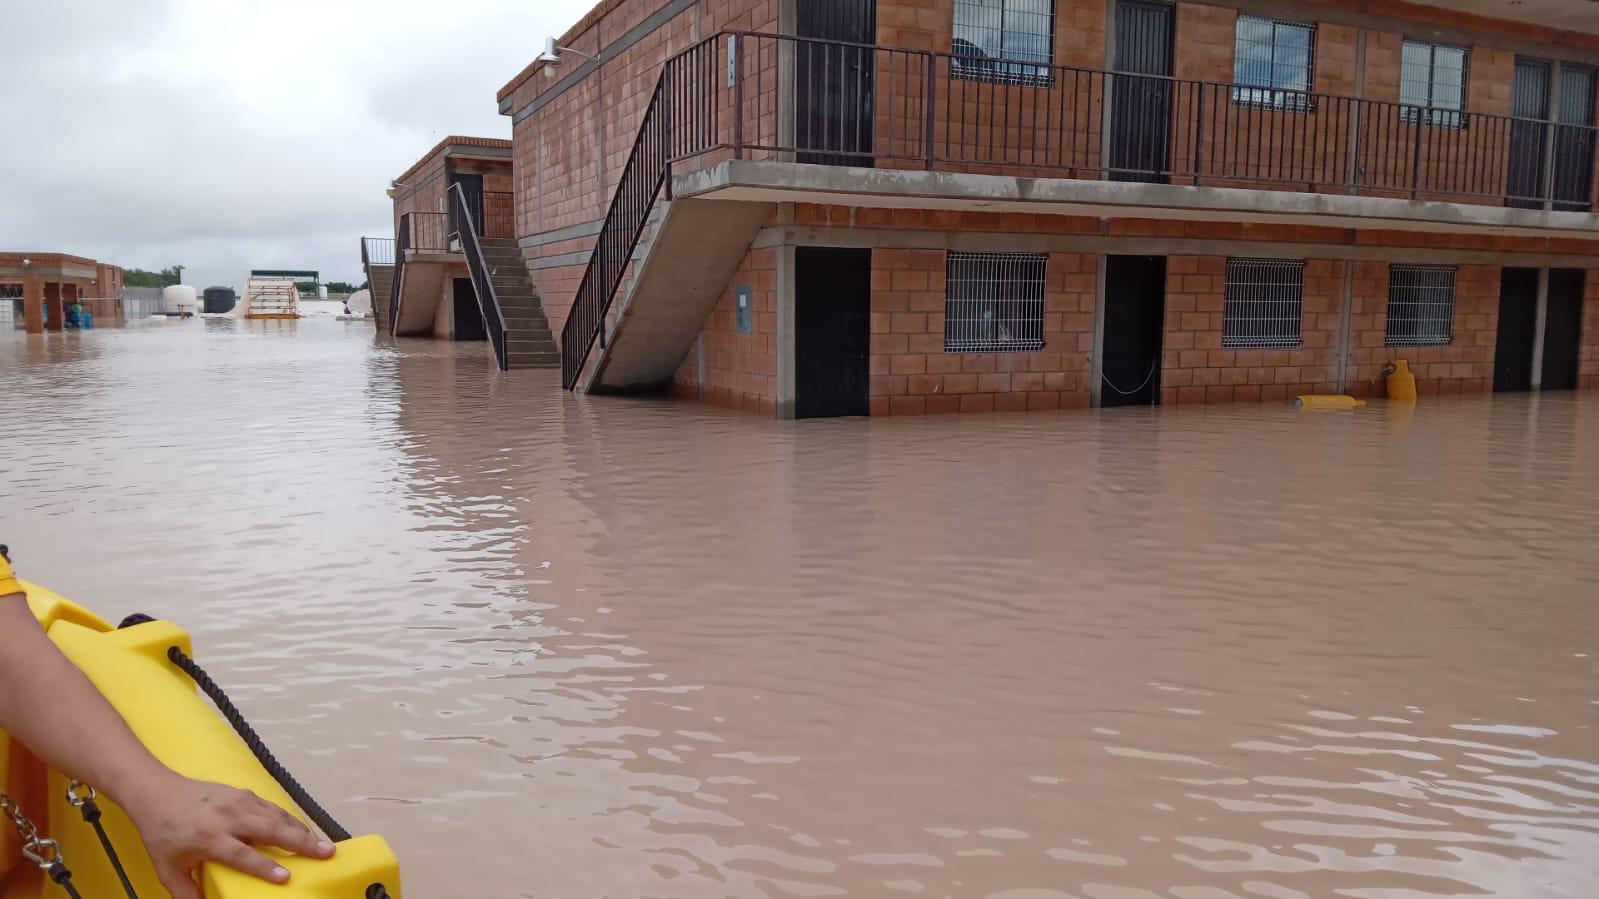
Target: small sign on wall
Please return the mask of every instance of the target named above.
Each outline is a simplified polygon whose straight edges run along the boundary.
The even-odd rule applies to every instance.
[[[736,304],[736,331],[741,334],[753,334],[753,287],[748,285],[740,285],[735,288]]]

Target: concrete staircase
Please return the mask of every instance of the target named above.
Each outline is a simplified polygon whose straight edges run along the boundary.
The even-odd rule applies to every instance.
[[[389,333],[389,317],[394,266],[390,265],[369,265],[368,270],[369,289],[372,297],[372,304],[377,333],[384,335]]]
[[[578,385],[589,393],[657,392],[667,386],[713,308],[722,296],[761,228],[770,218],[773,207],[771,203],[683,198],[664,205],[641,257],[636,251],[632,275],[620,287],[606,346],[592,350],[589,374]]]
[[[561,358],[538,296],[530,280],[525,260],[514,238],[483,238],[479,241],[501,311],[505,319],[507,362],[508,368],[560,368]]]

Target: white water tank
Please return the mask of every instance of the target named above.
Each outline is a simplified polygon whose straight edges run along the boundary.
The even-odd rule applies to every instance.
[[[320,300],[328,300],[328,289],[326,285],[318,285],[317,290],[317,298]]]
[[[172,285],[164,288],[162,293],[163,301],[163,311],[168,314],[176,314],[180,312],[196,313],[199,311],[198,292],[194,287],[186,285]]]
[[[350,295],[346,303],[354,315],[369,315],[372,311],[372,299],[370,289],[361,289]]]

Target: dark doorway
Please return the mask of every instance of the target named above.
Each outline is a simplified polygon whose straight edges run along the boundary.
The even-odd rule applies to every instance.
[[[1494,379],[1494,392],[1525,391],[1530,389],[1536,333],[1538,271],[1533,268],[1502,268],[1498,327],[1495,356]]]
[[[1172,95],[1174,12],[1170,5],[1142,0],[1119,0],[1116,9],[1114,68],[1118,74],[1113,76],[1111,136],[1109,163],[1113,180],[1166,183],[1170,180]]]
[[[1593,184],[1595,138],[1591,128],[1595,120],[1596,71],[1592,68],[1562,63],[1559,76],[1559,99],[1554,152],[1554,209],[1569,211],[1586,211],[1590,209]]]
[[[463,341],[474,340],[484,340],[487,336],[484,321],[472,281],[468,278],[453,278],[454,339]]]
[[[448,178],[449,185],[460,185],[469,211],[473,217],[473,225],[476,233],[480,236],[484,233],[483,224],[483,176],[479,174],[451,172]],[[455,204],[447,197],[446,208],[449,214],[448,223],[449,233],[454,234],[459,233],[461,224],[458,220]]]
[[[876,0],[805,0],[796,5],[795,80],[795,149],[798,162],[833,165],[872,166],[874,149],[873,104],[875,72],[874,51],[870,47],[823,43],[829,41],[868,45],[876,44]]]
[[[797,247],[796,251],[795,286],[795,416],[801,418],[867,415],[869,411],[869,377],[871,266],[871,249]]]
[[[1575,390],[1578,385],[1579,357],[1586,275],[1584,270],[1553,269],[1549,273],[1542,365],[1540,384],[1542,390]]]
[[[1161,380],[1160,363],[1163,341],[1166,258],[1161,256],[1110,256],[1107,261],[1102,361],[1101,407],[1158,404]]]
[[[1546,127],[1543,123],[1548,117],[1551,64],[1544,60],[1518,57],[1515,64],[1512,98],[1511,142],[1509,150],[1507,196],[1511,198],[1507,205],[1522,208],[1542,208],[1545,169]]]

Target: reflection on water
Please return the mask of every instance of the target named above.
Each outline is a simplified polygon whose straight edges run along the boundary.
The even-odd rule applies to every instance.
[[[347,825],[392,836],[414,896],[474,895],[564,897],[926,896],[1089,899],[1599,895],[1599,563],[1592,546],[1599,397],[1562,395],[1425,402],[1406,418],[1377,406],[1354,414],[1304,414],[1276,406],[791,424],[665,402],[573,399],[545,372],[492,373],[479,347],[375,342],[367,323],[206,321],[0,342],[0,379],[9,431],[0,448],[0,528],[27,573],[116,616],[136,609],[179,619],[264,732]]]

